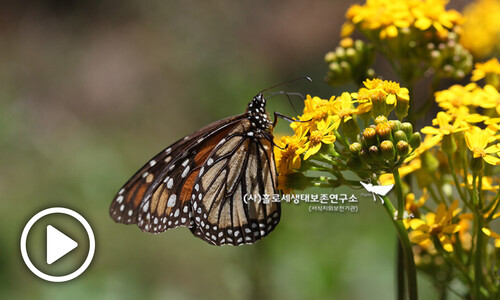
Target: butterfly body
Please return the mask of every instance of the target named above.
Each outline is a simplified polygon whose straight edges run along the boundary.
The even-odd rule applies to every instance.
[[[244,113],[215,122],[178,141],[158,154],[141,168],[123,187],[114,198],[110,208],[110,215],[116,222],[128,224],[137,224],[141,230],[153,233],[160,233],[168,229],[182,226],[190,228],[194,235],[212,244],[219,245],[238,245],[255,242],[270,233],[280,221],[280,206],[278,202],[262,203],[243,201],[246,195],[277,194],[277,175],[274,162],[272,124],[265,110],[266,100],[260,92],[248,105]]]

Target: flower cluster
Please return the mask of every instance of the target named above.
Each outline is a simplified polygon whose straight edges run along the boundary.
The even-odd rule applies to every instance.
[[[369,191],[380,191],[381,204],[391,218],[400,240],[405,274],[410,300],[417,299],[417,268],[429,276],[444,298],[454,285],[463,299],[499,299],[500,236],[500,63],[496,57],[484,62],[473,61],[479,57],[491,55],[500,49],[500,0],[479,0],[467,7],[464,14],[446,8],[447,0],[367,0],[365,4],[351,6],[347,12],[339,47],[324,56],[328,65],[327,82],[332,85],[354,82],[359,85],[357,91],[326,99],[308,96],[303,114],[291,126],[295,134],[282,138],[276,151],[280,187],[285,189],[303,189],[311,186],[333,188],[344,185],[358,188],[361,180],[368,180],[374,185],[395,185],[391,196],[382,194],[388,189],[379,187]],[[374,57],[383,57],[404,87],[397,82],[378,79],[374,67]],[[355,30],[362,36],[355,40],[350,36]],[[460,80],[460,84],[450,84],[450,79]],[[415,94],[416,86],[425,87]],[[419,134],[413,128],[422,128]],[[419,124],[431,119],[427,124]]]
[[[500,0],[478,0],[468,5],[464,10],[464,15],[466,19],[462,29],[460,43],[478,58],[483,58],[493,53],[500,51]]]
[[[352,32],[355,25],[364,31],[369,31],[373,33],[377,33],[381,39],[389,39],[394,38],[401,34],[407,34],[407,31],[414,29],[426,33],[432,33],[440,37],[444,38],[454,27],[463,23],[463,18],[460,13],[454,10],[446,10],[447,0],[426,0],[428,1],[416,0],[412,1],[406,0],[372,0],[363,5],[354,5],[350,7],[346,14],[348,21],[343,28],[343,34],[348,35]]]
[[[328,100],[315,97],[307,96],[303,113],[290,125],[294,132],[294,136],[283,136],[277,143],[275,154],[278,172],[280,176],[280,187],[285,190],[292,188],[304,188],[318,183],[313,181],[307,183],[307,178],[301,177],[303,184],[297,183],[297,171],[313,170],[326,171],[335,176],[335,179],[323,177],[329,183],[342,184],[344,179],[341,172],[346,170],[350,170],[365,179],[392,170],[401,166],[420,144],[420,133],[414,133],[412,124],[395,120],[387,120],[393,110],[401,119],[407,114],[409,105],[409,97],[408,90],[395,82],[376,79],[366,79],[363,87],[355,93],[344,92],[339,97],[333,96]],[[360,122],[367,127],[360,130]]]
[[[345,46],[346,42],[341,43],[340,47],[326,55],[326,60],[329,65],[327,80],[330,84],[340,84],[350,79],[357,83],[361,82],[356,74],[365,75],[366,78],[374,77],[374,71],[370,68],[374,52],[379,53],[390,62],[394,70],[404,83],[411,85],[425,74],[430,72],[436,73],[441,77],[461,79],[472,70],[473,61],[471,54],[459,43],[461,28],[464,18],[458,11],[445,9],[448,1],[442,0],[371,0],[362,5],[352,5],[346,13],[347,20],[342,29],[341,33],[347,41],[352,41],[349,36],[357,29],[368,41],[355,40],[353,49]],[[349,48],[355,50],[349,50],[349,56],[344,55]],[[352,70],[359,72],[351,74]]]
[[[327,82],[333,85],[345,84],[353,81],[360,84],[364,79],[376,77],[374,71],[370,66],[373,65],[375,53],[372,45],[366,43],[361,40],[354,40],[348,37],[341,40],[340,45],[333,51],[328,52],[325,56],[325,60],[328,65]]]

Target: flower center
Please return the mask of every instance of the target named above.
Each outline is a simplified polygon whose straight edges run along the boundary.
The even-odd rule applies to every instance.
[[[310,139],[311,143],[316,144],[320,143],[323,137],[323,135],[320,131],[316,130],[316,131],[311,132]]]
[[[474,158],[485,157],[486,155],[486,154],[485,150],[481,148],[475,147],[473,150],[473,156]]]
[[[432,225],[429,232],[431,235],[435,235],[439,234],[442,230],[442,228],[440,224],[435,224],[433,225]]]

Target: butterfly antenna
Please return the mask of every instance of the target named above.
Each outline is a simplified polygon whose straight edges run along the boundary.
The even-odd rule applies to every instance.
[[[270,87],[263,90],[259,92],[259,94],[277,87],[282,85],[290,83],[296,81],[305,79],[309,81],[310,82],[312,82],[312,80],[311,78],[307,76],[302,76],[304,77],[300,77],[285,81]]]
[[[286,95],[291,106],[297,115],[298,114],[299,114],[294,106],[292,101],[291,100],[290,96],[297,96],[304,100],[305,98],[302,94],[295,92],[291,92],[279,91],[272,94],[268,97],[266,97],[266,100],[268,100],[273,97],[277,95],[281,95],[282,94]]]

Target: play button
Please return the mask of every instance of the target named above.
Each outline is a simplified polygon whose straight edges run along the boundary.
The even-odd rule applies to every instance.
[[[72,210],[61,207],[53,207],[41,211],[34,215],[27,223],[22,233],[20,242],[22,258],[29,270],[37,276],[45,280],[55,282],[64,282],[75,278],[83,273],[89,266],[93,258],[95,250],[95,241],[94,234],[90,225],[80,214]],[[45,241],[45,254],[43,250],[43,238]]]
[[[46,232],[46,261],[49,265],[60,259],[78,246],[78,243],[57,229],[48,224]]]

